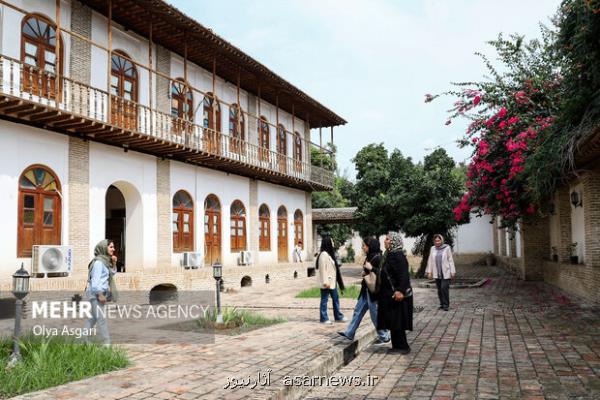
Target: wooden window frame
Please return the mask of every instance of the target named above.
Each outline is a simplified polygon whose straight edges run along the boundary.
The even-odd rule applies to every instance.
[[[194,102],[193,93],[189,84],[182,78],[177,78],[171,81],[170,94],[171,100],[170,105],[171,115],[173,118],[173,129],[177,134],[188,133],[192,131],[192,126],[194,110]],[[177,101],[177,110],[175,115],[173,105],[173,101]],[[187,114],[184,110],[184,107],[187,103],[188,109]]]
[[[20,33],[21,43],[21,61],[23,68],[23,72],[21,76],[23,90],[42,97],[59,100],[61,91],[60,76],[64,75],[64,48],[62,36],[56,36],[57,26],[53,20],[39,13],[31,13],[25,15],[21,21],[21,29]],[[55,39],[59,45],[60,53],[56,53],[56,44],[52,46],[46,41],[39,37],[34,37],[25,33],[24,29],[27,23],[31,19],[37,19],[42,21],[54,29],[55,35]],[[37,47],[36,62],[36,66],[32,66],[25,62],[26,50],[26,43],[29,43]],[[55,73],[53,74],[45,70],[46,58],[45,50],[51,51],[55,56]],[[38,85],[42,83],[42,88]]]
[[[127,129],[137,129],[138,119],[137,105],[138,97],[139,75],[136,64],[129,60],[133,59],[128,54],[121,50],[113,50],[109,61],[111,65],[111,70],[109,86],[109,92],[111,100],[111,122],[116,125],[120,126]],[[126,76],[124,68],[114,69],[113,58],[119,57],[123,62],[131,64],[132,69],[134,73],[132,77]],[[130,100],[125,98],[125,82],[131,82],[132,87]],[[112,94],[112,80],[113,76],[117,78],[116,94]]]
[[[258,123],[259,149],[260,147],[260,161],[268,161],[270,152],[270,127],[267,118],[263,116],[260,116]]]
[[[286,173],[287,171],[287,132],[283,124],[279,124],[277,128],[277,133],[276,131],[277,139],[276,137],[277,152],[278,166],[279,172]]]
[[[19,177],[18,184],[18,208],[17,245],[17,257],[32,257],[32,248],[25,248],[24,199],[26,195],[30,195],[34,196],[34,212],[33,233],[32,245],[61,245],[62,236],[62,199],[60,193],[62,193],[61,184],[57,174],[50,168],[41,164],[34,164],[25,168]],[[56,185],[56,190],[46,190],[38,186],[34,189],[21,187],[21,180],[27,172],[36,169],[42,169],[52,176]],[[52,237],[48,240],[44,241],[42,237],[44,226],[43,220],[44,212],[44,198],[53,198],[53,228]]]
[[[219,198],[213,194],[208,194],[204,201],[204,219],[203,223],[204,243],[204,249],[205,253],[204,255],[205,263],[209,265],[220,259],[222,250],[222,204]],[[213,217],[216,219],[217,235],[219,254],[216,260],[211,260],[212,255],[208,254],[207,242],[206,239],[207,235],[212,237],[216,235],[212,231],[214,226],[207,226],[207,217],[210,221]],[[213,198],[218,207],[219,208],[208,208],[207,204],[210,198]],[[207,233],[207,228],[211,234]]]
[[[177,232],[173,231],[173,253],[189,252],[194,251],[194,201],[192,196],[186,190],[178,190],[173,196],[173,203],[177,195],[182,192],[189,197],[192,207],[187,207],[181,203],[178,205],[172,204],[173,208],[173,215],[178,214],[177,222],[178,226]],[[189,215],[189,243],[185,243],[184,232],[184,215]],[[174,219],[171,223],[175,223]]]
[[[231,252],[236,252],[245,251],[247,248],[247,235],[246,220],[247,214],[246,209],[243,203],[239,200],[234,200],[231,205],[230,210],[230,244]],[[243,212],[242,216],[233,213],[234,206],[239,206]],[[232,222],[235,227],[235,234],[231,234]],[[242,230],[242,236],[238,236],[238,230],[241,226]]]
[[[270,217],[271,213],[269,207],[263,203],[259,208],[259,251],[271,251],[271,240]],[[261,212],[262,209],[266,210],[266,213]],[[264,234],[266,230],[266,235]]]
[[[229,111],[229,132],[230,150],[238,154],[245,154],[245,150],[244,146],[245,140],[245,125],[244,114],[242,108],[237,104],[235,103],[230,106]],[[238,118],[238,113],[239,115],[239,121]]]

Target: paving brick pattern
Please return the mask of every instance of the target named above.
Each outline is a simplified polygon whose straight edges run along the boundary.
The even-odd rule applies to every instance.
[[[325,387],[314,388],[307,398],[352,399],[406,398],[419,399],[600,399],[600,307],[583,303],[546,284],[520,281],[495,269],[489,270],[487,275],[496,275],[481,289],[451,290],[451,311],[445,312],[437,309],[437,299],[434,291],[420,290],[416,295],[416,304],[426,304],[425,310],[416,316],[415,329],[408,337],[413,351],[408,355],[386,355],[386,349],[371,347],[335,374],[340,377],[346,376],[379,377],[375,386]],[[462,270],[480,276],[487,273],[484,269],[467,268]]]
[[[257,399],[289,397],[363,399],[403,398],[418,399],[537,399],[600,398],[600,315],[598,306],[583,303],[546,284],[519,281],[494,268],[461,267],[458,272],[464,277],[490,277],[488,284],[476,289],[451,290],[451,308],[449,312],[438,311],[435,291],[431,289],[414,289],[419,312],[415,314],[415,330],[408,335],[413,351],[407,356],[386,354],[386,348],[370,346],[334,374],[339,380],[353,376],[374,380],[375,385],[332,387],[320,382],[302,392],[285,392],[282,378],[287,375],[310,375],[326,360],[325,355],[337,349],[346,349],[348,344],[334,333],[344,325],[324,326],[316,322],[318,299],[295,299],[294,295],[302,288],[315,285],[312,278],[293,280],[284,286],[247,288],[223,296],[226,304],[257,308],[270,315],[287,315],[289,322],[234,337],[220,336],[212,345],[178,344],[126,346],[134,362],[131,368],[21,397],[35,399]],[[270,372],[270,386],[224,388],[232,378],[256,380],[257,374]],[[365,317],[358,334],[373,333],[370,321]],[[346,314],[350,318],[354,300],[345,299],[341,302]]]

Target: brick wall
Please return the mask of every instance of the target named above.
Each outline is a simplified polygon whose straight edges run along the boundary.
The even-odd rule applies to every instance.
[[[86,84],[90,85],[91,65],[91,44],[74,36],[70,36],[71,46],[69,76],[74,80]],[[84,5],[78,1],[71,2],[71,30],[76,33],[86,38],[91,39],[92,21],[92,16],[91,9]]]
[[[561,187],[556,193],[557,201],[555,208],[558,215],[559,222],[560,238],[558,248],[559,260],[566,263],[569,262],[570,252],[569,245],[572,241],[571,220],[570,190],[568,185]]]
[[[170,191],[170,161],[157,158],[157,236],[157,262],[158,266],[171,266],[172,241],[171,226],[172,202]]]
[[[537,216],[535,219],[528,223],[521,224],[521,269],[519,275],[523,280],[543,280],[543,271],[542,267],[543,261],[547,256],[550,243],[550,239],[549,220],[548,216]]]
[[[516,236],[516,232],[512,229],[510,230],[509,231],[509,241],[510,257],[517,257],[517,249]]]
[[[251,178],[249,188],[249,218],[248,222],[249,248],[253,255],[254,262],[259,264],[259,227],[258,218],[259,220],[258,211],[258,181]]]
[[[68,213],[69,223],[69,233],[68,231],[69,242],[73,250],[73,273],[86,273],[90,255],[89,230],[89,142],[85,140],[73,137],[69,137],[68,163],[69,175],[69,183],[68,187],[69,201]]]
[[[585,231],[585,264],[591,266],[600,268],[600,167],[597,167],[583,174],[582,184],[583,182],[583,204],[585,219],[585,223],[584,227]]]
[[[169,97],[170,93],[170,81],[162,76],[157,75],[156,84],[156,89],[157,109],[162,112],[170,115],[170,101]],[[157,61],[156,70],[161,73],[170,76],[171,72],[171,55],[170,51],[159,45],[156,45],[156,57]],[[196,104],[199,100],[195,100]]]
[[[600,287],[600,268],[583,264],[575,265],[564,263],[557,263],[546,261],[543,264],[544,272],[543,270],[544,281],[557,287],[569,293],[571,293],[593,302],[600,303],[600,290],[597,289]]]

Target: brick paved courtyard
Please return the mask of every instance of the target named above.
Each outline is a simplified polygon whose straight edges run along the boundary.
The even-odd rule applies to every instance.
[[[356,336],[361,338],[359,345],[350,345],[335,333],[345,325],[323,326],[317,322],[318,299],[295,299],[294,295],[303,288],[314,286],[313,278],[301,278],[282,286],[261,286],[241,289],[236,293],[224,295],[224,304],[251,307],[269,315],[287,316],[288,322],[233,337],[219,336],[212,345],[176,344],[126,346],[134,364],[131,368],[21,397],[40,399],[149,399],[336,398],[359,399],[394,398],[429,399],[518,398],[587,399],[600,398],[600,308],[579,301],[545,284],[519,281],[494,268],[463,267],[458,274],[471,277],[490,277],[482,288],[451,290],[451,308],[449,312],[438,311],[435,292],[431,289],[415,289],[416,302],[415,329],[409,336],[413,352],[409,356],[388,355],[385,348],[368,345],[375,337],[367,317]],[[284,376],[329,374],[345,361],[350,362],[333,374],[338,377],[369,376],[376,382],[373,386],[318,387],[285,387]],[[270,373],[270,385],[226,387],[232,379],[256,378],[260,374]],[[343,299],[342,304],[346,316],[351,317],[354,300]],[[359,269],[347,267],[347,273],[356,279]],[[351,356],[365,346],[353,361]]]

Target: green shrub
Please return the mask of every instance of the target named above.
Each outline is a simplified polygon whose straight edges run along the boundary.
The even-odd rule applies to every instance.
[[[341,298],[351,298],[355,299],[358,298],[361,289],[361,285],[351,285],[345,289],[343,293],[340,293],[338,288],[338,293]],[[298,298],[320,298],[320,287],[314,287],[312,288],[303,290],[294,297]]]
[[[59,336],[48,338],[31,335],[27,335],[21,338],[20,346],[22,361],[17,363],[12,368],[7,367],[12,350],[12,338],[0,337],[0,398],[6,398],[59,385],[105,373],[129,366],[128,357],[123,350],[113,347],[104,347],[94,344],[86,344],[72,339]]]

